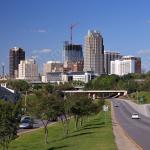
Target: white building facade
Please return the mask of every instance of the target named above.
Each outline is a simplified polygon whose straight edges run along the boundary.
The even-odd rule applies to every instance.
[[[122,58],[120,57],[122,57],[120,53],[116,52],[108,51],[104,51],[104,64],[105,72],[106,74],[110,74],[110,70],[111,66],[110,63],[111,65],[111,61],[117,60]]]
[[[45,83],[51,82],[52,83],[58,83],[63,82],[61,83],[72,81],[81,81],[85,83],[87,83],[91,80],[95,78],[95,75],[93,73],[83,72],[72,72],[68,73],[56,72],[51,72],[49,73],[45,74],[47,75],[42,76],[42,82]]]
[[[135,73],[135,57],[131,56],[125,56],[123,57],[119,60],[117,60],[111,61],[111,74],[115,74],[121,76],[125,75],[129,73]]]
[[[31,81],[35,81],[39,80],[38,68],[38,64],[35,63],[37,62],[33,59],[27,59],[29,60],[20,61],[20,63],[18,67],[19,68],[18,71],[19,69],[19,74],[18,79],[21,79]]]

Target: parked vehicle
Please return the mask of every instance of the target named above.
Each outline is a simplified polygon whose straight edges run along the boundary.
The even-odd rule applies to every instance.
[[[30,116],[22,116],[21,121],[25,119],[30,120],[34,121],[32,120],[34,119]]]
[[[33,128],[33,118],[29,116],[23,116],[21,119],[21,121],[19,127],[20,128],[26,129]]]

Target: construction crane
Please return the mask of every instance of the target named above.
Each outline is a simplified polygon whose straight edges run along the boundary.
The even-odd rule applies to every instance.
[[[2,67],[2,76],[4,79],[5,75],[5,64],[3,63],[1,63]]]
[[[71,24],[70,27],[70,43],[72,44],[73,35],[72,30],[73,32],[73,28],[77,26],[77,24]]]

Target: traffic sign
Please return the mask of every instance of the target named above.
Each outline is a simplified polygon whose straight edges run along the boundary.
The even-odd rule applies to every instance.
[[[103,111],[106,111],[104,112],[108,111],[108,105],[103,105]]]

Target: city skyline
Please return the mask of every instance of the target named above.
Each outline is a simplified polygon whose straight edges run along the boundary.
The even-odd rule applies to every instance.
[[[8,74],[8,58],[9,50],[15,46],[23,48],[25,50],[27,59],[33,57],[31,56],[37,57],[37,61],[42,64],[49,60],[62,60],[63,42],[67,40],[69,41],[70,35],[70,31],[69,26],[73,23],[77,24],[73,31],[73,43],[84,44],[84,38],[89,28],[98,30],[103,34],[105,50],[110,50],[114,51],[119,52],[123,55],[129,55],[140,56],[142,59],[143,68],[147,71],[149,70],[150,66],[148,63],[150,60],[150,46],[149,42],[150,34],[150,20],[149,11],[150,11],[148,7],[150,3],[145,0],[141,2],[133,0],[132,2],[129,0],[122,2],[118,0],[114,1],[98,0],[93,0],[92,2],[88,0],[77,1],[75,4],[73,0],[61,0],[63,1],[53,0],[50,1],[46,0],[44,1],[40,0],[24,1],[14,0],[13,2],[1,0],[0,11],[0,17],[1,21],[0,28],[0,63],[5,63]]]

